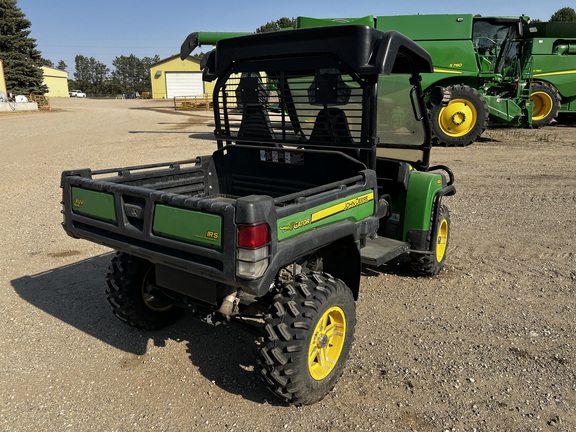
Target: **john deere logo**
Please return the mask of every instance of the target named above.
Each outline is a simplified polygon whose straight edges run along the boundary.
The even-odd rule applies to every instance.
[[[84,204],[84,200],[77,198],[74,201],[73,206],[74,208],[78,208],[82,206]]]
[[[374,200],[374,193],[371,191],[367,193],[352,199],[347,200],[338,204],[333,205],[324,209],[318,211],[312,214],[311,217],[313,223],[328,217],[332,216],[341,212],[346,211],[367,203]]]

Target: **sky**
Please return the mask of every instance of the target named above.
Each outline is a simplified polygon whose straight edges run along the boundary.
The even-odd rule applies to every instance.
[[[576,8],[576,0],[467,0],[411,0],[407,1],[331,0],[244,1],[138,0],[17,0],[17,5],[32,24],[30,37],[34,38],[44,59],[51,60],[56,66],[61,59],[68,65],[69,78],[73,78],[75,55],[91,56],[113,69],[112,62],[116,57],[134,55],[139,58],[158,56],[162,59],[178,54],[182,43],[188,34],[199,31],[218,31],[253,32],[260,26],[283,17],[306,16],[320,18],[344,17],[348,18],[377,15],[464,13],[479,14],[486,16],[515,16],[524,15],[546,21],[558,10],[564,7]]]

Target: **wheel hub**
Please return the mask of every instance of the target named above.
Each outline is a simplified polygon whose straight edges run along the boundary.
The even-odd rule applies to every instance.
[[[459,126],[465,123],[466,119],[466,114],[462,111],[458,111],[452,115],[452,121],[455,126]]]
[[[322,349],[327,347],[328,345],[329,339],[327,335],[326,334],[322,334],[318,336],[316,344],[319,349]]]

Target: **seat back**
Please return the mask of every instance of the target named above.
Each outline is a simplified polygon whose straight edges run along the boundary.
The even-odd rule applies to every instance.
[[[354,144],[345,112],[339,108],[329,107],[331,108],[324,108],[318,112],[310,137],[310,141],[312,144],[323,143],[346,146]]]
[[[266,93],[260,76],[253,76],[246,74],[242,76],[236,91],[236,96],[237,102],[242,111],[241,123],[238,131],[237,138],[239,139],[243,138],[249,141],[270,141],[276,138],[272,127],[268,113],[265,107],[267,100]]]
[[[270,141],[275,139],[275,136],[268,114],[262,106],[258,105],[246,105],[243,109],[242,118],[237,137],[239,139],[243,138],[247,140],[262,141]]]

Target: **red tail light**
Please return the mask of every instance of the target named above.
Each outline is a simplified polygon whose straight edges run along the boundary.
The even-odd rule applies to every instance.
[[[269,229],[267,224],[263,223],[253,226],[245,226],[243,225],[238,227],[238,246],[242,248],[255,249],[263,246],[269,243]]]

